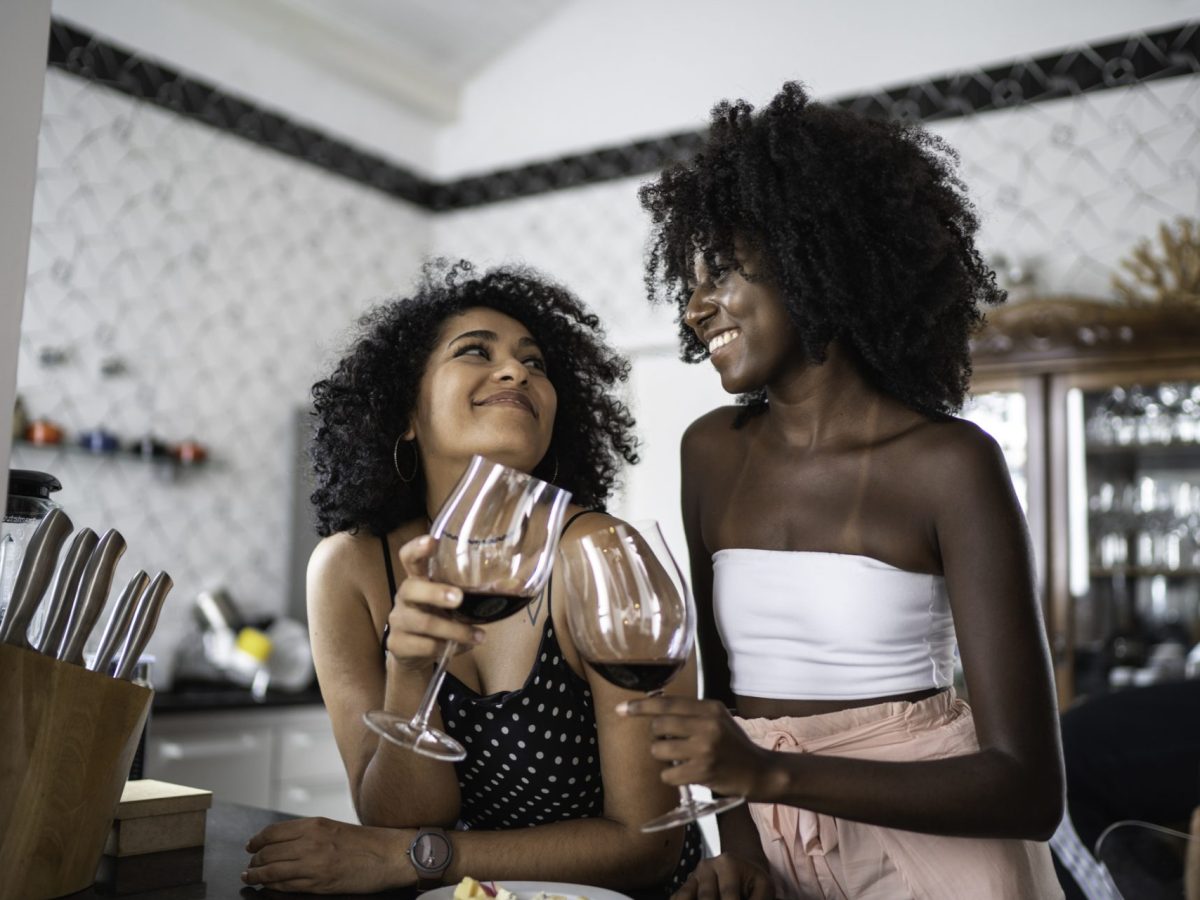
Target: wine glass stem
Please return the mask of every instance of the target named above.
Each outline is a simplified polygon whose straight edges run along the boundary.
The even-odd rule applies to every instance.
[[[694,811],[696,805],[696,801],[690,785],[678,785],[678,790],[680,797],[680,806],[690,811]]]
[[[416,712],[410,723],[412,727],[424,732],[428,726],[428,720],[431,714],[446,673],[447,666],[457,649],[457,644],[453,641],[448,641],[436,665],[432,676]]]
[[[680,797],[681,807],[685,808],[689,810],[694,810],[696,803],[695,798],[690,785],[684,784],[677,787]],[[647,697],[653,698],[662,696],[664,692],[663,688],[658,688],[646,692]],[[680,764],[677,760],[670,763],[671,767]]]

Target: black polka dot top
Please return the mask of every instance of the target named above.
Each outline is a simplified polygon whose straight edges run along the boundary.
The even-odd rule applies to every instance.
[[[597,746],[597,732],[590,688],[564,661],[548,614],[535,662],[522,689],[481,696],[449,673],[438,697],[446,730],[467,749],[467,758],[456,765],[462,796],[461,822],[469,828],[498,829],[529,826],[546,822],[603,815],[603,794]]]
[[[588,683],[571,669],[562,655],[548,603],[546,621],[533,667],[521,689],[481,695],[448,672],[439,693],[439,706],[446,731],[466,748],[467,758],[455,764],[460,790],[460,828],[494,830],[528,827],[564,820],[602,816],[604,799],[593,700]],[[678,865],[665,889],[671,893],[680,886],[701,859],[702,839],[697,825],[690,824]],[[388,574],[393,599],[396,585],[389,561]]]

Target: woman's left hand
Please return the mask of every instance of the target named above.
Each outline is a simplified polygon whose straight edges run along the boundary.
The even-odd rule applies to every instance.
[[[678,763],[662,772],[663,782],[674,785],[702,784],[723,795],[753,797],[761,792],[760,783],[767,769],[770,753],[752,742],[735,722],[724,705],[718,701],[676,697],[655,697],[622,703],[616,708],[619,715],[650,717],[651,732],[655,739],[650,752],[655,759]]]
[[[266,827],[249,840],[245,849],[252,854],[249,865],[241,878],[248,885],[262,885],[272,890],[314,893],[370,893],[416,883],[416,872],[408,862],[406,851],[416,833],[411,830],[370,827],[350,824],[323,818],[305,818],[281,822]]]

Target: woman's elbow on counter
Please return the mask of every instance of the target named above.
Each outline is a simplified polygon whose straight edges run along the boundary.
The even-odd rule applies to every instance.
[[[621,866],[630,873],[630,887],[648,887],[663,884],[674,872],[678,864],[683,846],[683,829],[674,829],[669,831],[644,834],[639,831],[635,834],[626,865]]]

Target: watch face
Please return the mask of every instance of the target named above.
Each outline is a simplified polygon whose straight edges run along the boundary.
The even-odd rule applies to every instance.
[[[432,832],[424,832],[417,837],[412,846],[411,851],[414,863],[423,868],[435,870],[443,867],[448,863],[450,854],[450,847],[448,839],[443,835]]]

